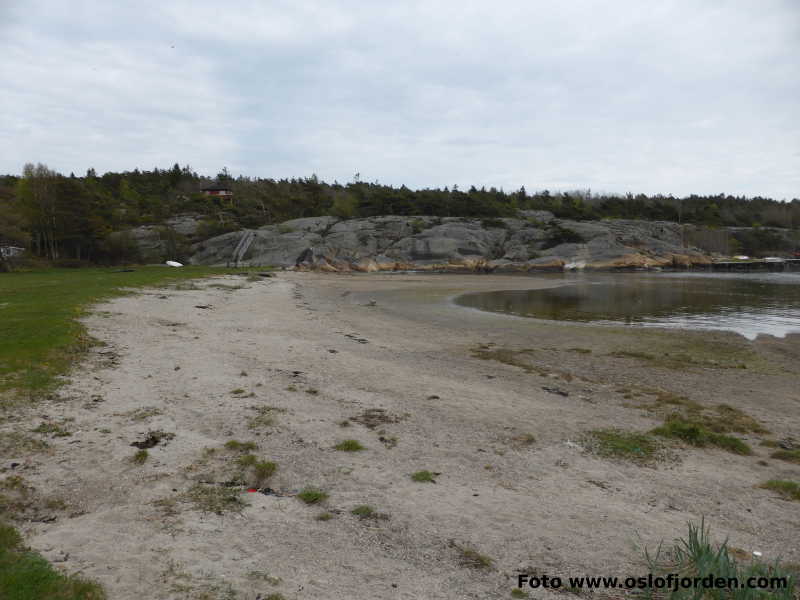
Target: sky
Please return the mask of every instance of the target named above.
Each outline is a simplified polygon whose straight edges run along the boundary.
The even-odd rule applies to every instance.
[[[515,190],[586,190],[609,193],[764,195],[778,199],[800,198],[800,0],[493,0],[396,0],[380,2],[361,0],[119,0],[0,0],[0,173],[20,174],[25,162],[41,162],[65,174],[171,167],[176,162],[211,177],[225,167],[234,175],[280,178],[316,175],[325,181],[372,181],[415,188],[474,185]]]

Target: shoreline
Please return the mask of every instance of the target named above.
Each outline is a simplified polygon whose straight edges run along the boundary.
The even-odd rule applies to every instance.
[[[255,283],[231,276],[196,282],[192,289],[150,289],[97,306],[85,321],[90,334],[103,342],[72,375],[57,399],[36,407],[16,426],[32,430],[43,418],[70,428],[72,436],[50,438],[51,451],[28,459],[18,472],[40,489],[68,492],[69,509],[52,520],[25,525],[26,539],[47,558],[70,554],[62,566],[102,582],[115,599],[141,598],[145,580],[147,597],[181,598],[228,586],[248,598],[275,591],[292,598],[506,598],[515,584],[513,573],[526,568],[554,575],[643,573],[642,556],[629,544],[638,534],[649,549],[685,533],[685,522],[705,516],[715,538],[747,551],[760,550],[766,560],[798,561],[796,506],[755,486],[771,478],[799,479],[800,466],[770,458],[762,439],[789,439],[800,427],[800,411],[793,368],[800,353],[800,335],[749,342],[733,333],[630,330],[518,318],[449,306],[446,299],[459,292],[552,287],[551,277],[515,275],[339,274],[284,272]],[[682,396],[709,407],[724,403],[759,420],[771,433],[738,435],[752,445],[754,457],[669,443],[670,460],[646,466],[587,453],[580,441],[587,431],[613,427],[646,432],[661,423],[661,416],[644,407],[653,401],[645,388]],[[255,441],[258,455],[278,465],[267,485],[276,495],[240,493],[247,507],[222,515],[200,511],[182,495],[207,481],[227,481],[233,474],[224,446],[229,440]],[[175,437],[150,449],[150,458],[140,467],[131,463],[131,443],[158,429]],[[460,565],[459,547],[490,557],[492,568],[475,570]],[[309,485],[330,494],[321,505],[305,505],[294,496]],[[349,511],[366,503],[389,518],[361,520]],[[409,475],[421,469],[439,473],[434,484],[412,482]],[[333,447],[344,439],[357,439],[366,450],[342,453]],[[269,415],[270,424],[252,426],[257,416]]]

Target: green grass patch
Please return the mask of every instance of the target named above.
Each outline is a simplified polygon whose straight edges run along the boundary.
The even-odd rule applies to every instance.
[[[200,484],[196,484],[183,495],[182,499],[191,503],[195,508],[204,512],[214,513],[220,515],[230,512],[241,512],[245,505],[236,489],[218,486],[213,486]]]
[[[248,481],[249,484],[254,486],[259,487],[277,471],[277,464],[269,461],[257,461],[251,466]]]
[[[57,376],[63,375],[92,343],[78,319],[85,314],[88,306],[97,302],[128,293],[130,288],[161,286],[183,280],[237,272],[233,269],[191,266],[178,269],[163,267],[139,267],[133,271],[124,273],[115,268],[58,269],[0,274],[0,295],[3,299],[2,316],[0,320],[0,339],[4,340],[0,348],[0,397],[6,396],[7,400],[34,399],[58,386]]]
[[[257,449],[257,443],[250,441],[246,442],[242,442],[235,440],[230,440],[224,444],[224,447],[229,450],[239,452],[250,452]]]
[[[496,361],[510,366],[514,366],[522,369],[528,373],[536,373],[541,374],[547,371],[534,366],[528,362],[522,360],[522,357],[534,354],[534,350],[528,349],[515,350],[507,348],[493,348],[487,345],[481,345],[471,350],[472,356],[479,359]]]
[[[658,358],[653,354],[639,351],[634,351],[620,350],[609,353],[610,356],[618,358],[631,358],[646,361],[654,361]]]
[[[582,441],[585,448],[595,454],[602,457],[640,462],[650,462],[656,459],[660,446],[652,436],[646,433],[632,432],[615,429],[597,430],[589,432]]]
[[[258,463],[258,459],[255,455],[249,454],[240,456],[237,460],[237,464],[241,466],[246,468],[254,466]]]
[[[422,470],[416,472],[411,475],[411,479],[416,482],[425,482],[436,483],[435,478],[436,474],[430,471],[426,470]]]
[[[522,446],[530,446],[536,443],[536,438],[533,434],[529,433],[524,433],[513,437],[512,441],[515,445]]]
[[[669,411],[680,410],[694,413],[698,413],[703,410],[703,406],[683,395],[674,393],[663,389],[645,389],[641,392],[656,396],[651,409]],[[634,397],[640,393],[628,390]]]
[[[714,406],[710,413],[706,412],[702,417],[704,425],[713,431],[719,433],[748,433],[765,434],[770,432],[757,421],[757,420],[740,410],[725,404],[721,404]]]
[[[50,564],[39,555],[24,548],[21,537],[13,527],[0,522],[0,599],[9,600],[105,600],[107,597],[102,587],[98,584],[78,576],[67,576],[54,569]]]
[[[149,452],[145,449],[141,449],[135,453],[131,459],[133,463],[140,465],[144,464],[149,458]]]
[[[128,412],[124,415],[135,421],[143,421],[155,416],[163,414],[159,408],[155,407],[143,407]]]
[[[11,490],[23,490],[27,488],[24,480],[22,476],[16,475],[12,475],[0,481],[0,489]]]
[[[800,501],[800,484],[786,480],[770,480],[759,486],[759,487],[773,491],[778,493],[786,499]]]
[[[27,485],[23,477],[15,474],[4,479],[0,480],[0,518],[13,518],[17,519],[24,518],[26,510],[32,509],[32,497],[33,488]]]
[[[461,566],[474,569],[488,569],[492,567],[493,560],[487,556],[482,554],[471,548],[467,547],[455,546],[459,553],[459,562]]]
[[[37,433],[48,435],[52,435],[54,437],[67,437],[73,434],[59,425],[51,422],[43,422],[31,431]]]
[[[32,453],[41,452],[47,449],[49,445],[46,441],[34,438],[17,431],[11,432],[0,432],[0,456],[12,457]]]
[[[248,427],[251,429],[258,429],[270,427],[275,424],[275,418],[273,414],[276,410],[274,407],[263,406],[259,407],[250,407],[257,412],[255,416],[249,420]]]
[[[780,460],[797,464],[800,464],[800,449],[790,450],[782,450],[784,449],[773,452],[770,456],[773,458]]]
[[[494,361],[507,365],[517,367],[524,370],[524,372],[545,377],[555,375],[566,381],[571,381],[576,377],[569,372],[560,370],[544,363],[536,364],[534,361],[537,351],[529,348],[525,349],[498,348],[491,344],[481,344],[470,350],[472,356],[481,360]]]
[[[747,345],[722,341],[709,341],[699,336],[681,335],[671,336],[650,337],[648,341],[652,342],[645,349],[627,348],[611,352],[609,356],[639,360],[651,366],[674,370],[682,370],[696,368],[723,369],[755,369],[761,371],[770,370],[770,367],[759,354]]]
[[[749,445],[743,441],[732,436],[715,432],[706,427],[702,422],[693,421],[681,416],[676,415],[668,418],[663,425],[652,430],[653,434],[663,437],[677,439],[696,447],[706,447],[710,446],[717,447],[732,453],[742,455],[749,455],[753,453]]]
[[[371,505],[360,505],[351,510],[351,514],[361,519],[384,520],[390,518],[387,514],[376,511]]]
[[[376,512],[371,506],[367,505],[360,505],[351,510],[351,514],[352,514],[361,518],[369,518],[376,514]]]
[[[327,512],[325,512],[318,514],[315,518],[316,520],[325,522],[330,520],[334,517],[331,513]]]
[[[668,420],[679,417],[703,427],[712,432],[720,434],[741,433],[766,434],[770,432],[757,420],[739,409],[726,404],[720,404],[710,407],[706,407],[683,395],[660,389],[642,388],[638,393],[626,389],[625,399],[644,394],[656,397],[651,402],[636,406],[658,415]]]
[[[307,504],[317,504],[322,502],[328,498],[328,494],[316,488],[306,488],[297,494],[298,499]]]
[[[280,577],[272,575],[268,573],[260,571],[251,571],[247,573],[246,577],[251,580],[264,581],[274,586],[280,585],[283,581]]]
[[[349,439],[340,442],[334,446],[334,449],[341,451],[352,452],[361,451],[365,449],[365,448],[358,440]]]
[[[715,590],[690,587],[673,591],[653,590],[642,590],[645,598],[668,598],[672,600],[693,600],[701,598],[715,600],[794,600],[797,589],[797,576],[791,569],[777,561],[768,564],[757,559],[746,562],[739,562],[736,551],[728,547],[727,542],[716,544],[711,541],[709,529],[702,520],[699,526],[689,523],[687,536],[677,539],[670,547],[661,543],[653,555],[645,549],[645,558],[649,571],[655,576],[679,574],[702,580],[710,576],[714,578],[735,579],[743,583],[752,577],[785,578],[788,585],[760,590],[737,588]]]

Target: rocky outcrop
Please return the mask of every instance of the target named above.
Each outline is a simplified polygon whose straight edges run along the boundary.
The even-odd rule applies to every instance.
[[[136,259],[143,262],[162,262],[168,259],[185,261],[191,253],[190,242],[198,233],[202,217],[195,214],[181,214],[173,217],[158,225],[144,225],[121,231],[111,233],[109,237],[110,242],[118,247],[131,244],[135,250]],[[236,236],[241,236],[241,232],[237,232]]]
[[[682,246],[680,226],[674,223],[621,220],[582,222],[556,219],[547,211],[522,211],[519,218],[485,219],[387,216],[346,220],[329,217],[296,219],[279,224],[217,236],[194,246],[190,263],[209,265],[271,266],[324,271],[449,270],[480,271],[515,271],[681,267],[710,263],[710,258],[698,250]]]
[[[164,227],[158,226],[141,226],[123,231],[110,233],[109,238],[112,243],[119,246],[130,244],[137,260],[144,262],[159,262],[163,261],[166,255],[166,244],[162,232]]]
[[[197,234],[203,218],[202,215],[188,213],[176,215],[165,222],[166,226],[170,228],[179,234],[191,238]]]

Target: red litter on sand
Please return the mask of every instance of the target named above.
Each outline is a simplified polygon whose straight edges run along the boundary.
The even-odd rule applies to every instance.
[[[254,493],[258,492],[258,490],[254,488],[250,488],[246,490],[248,491],[246,492],[250,493]]]

